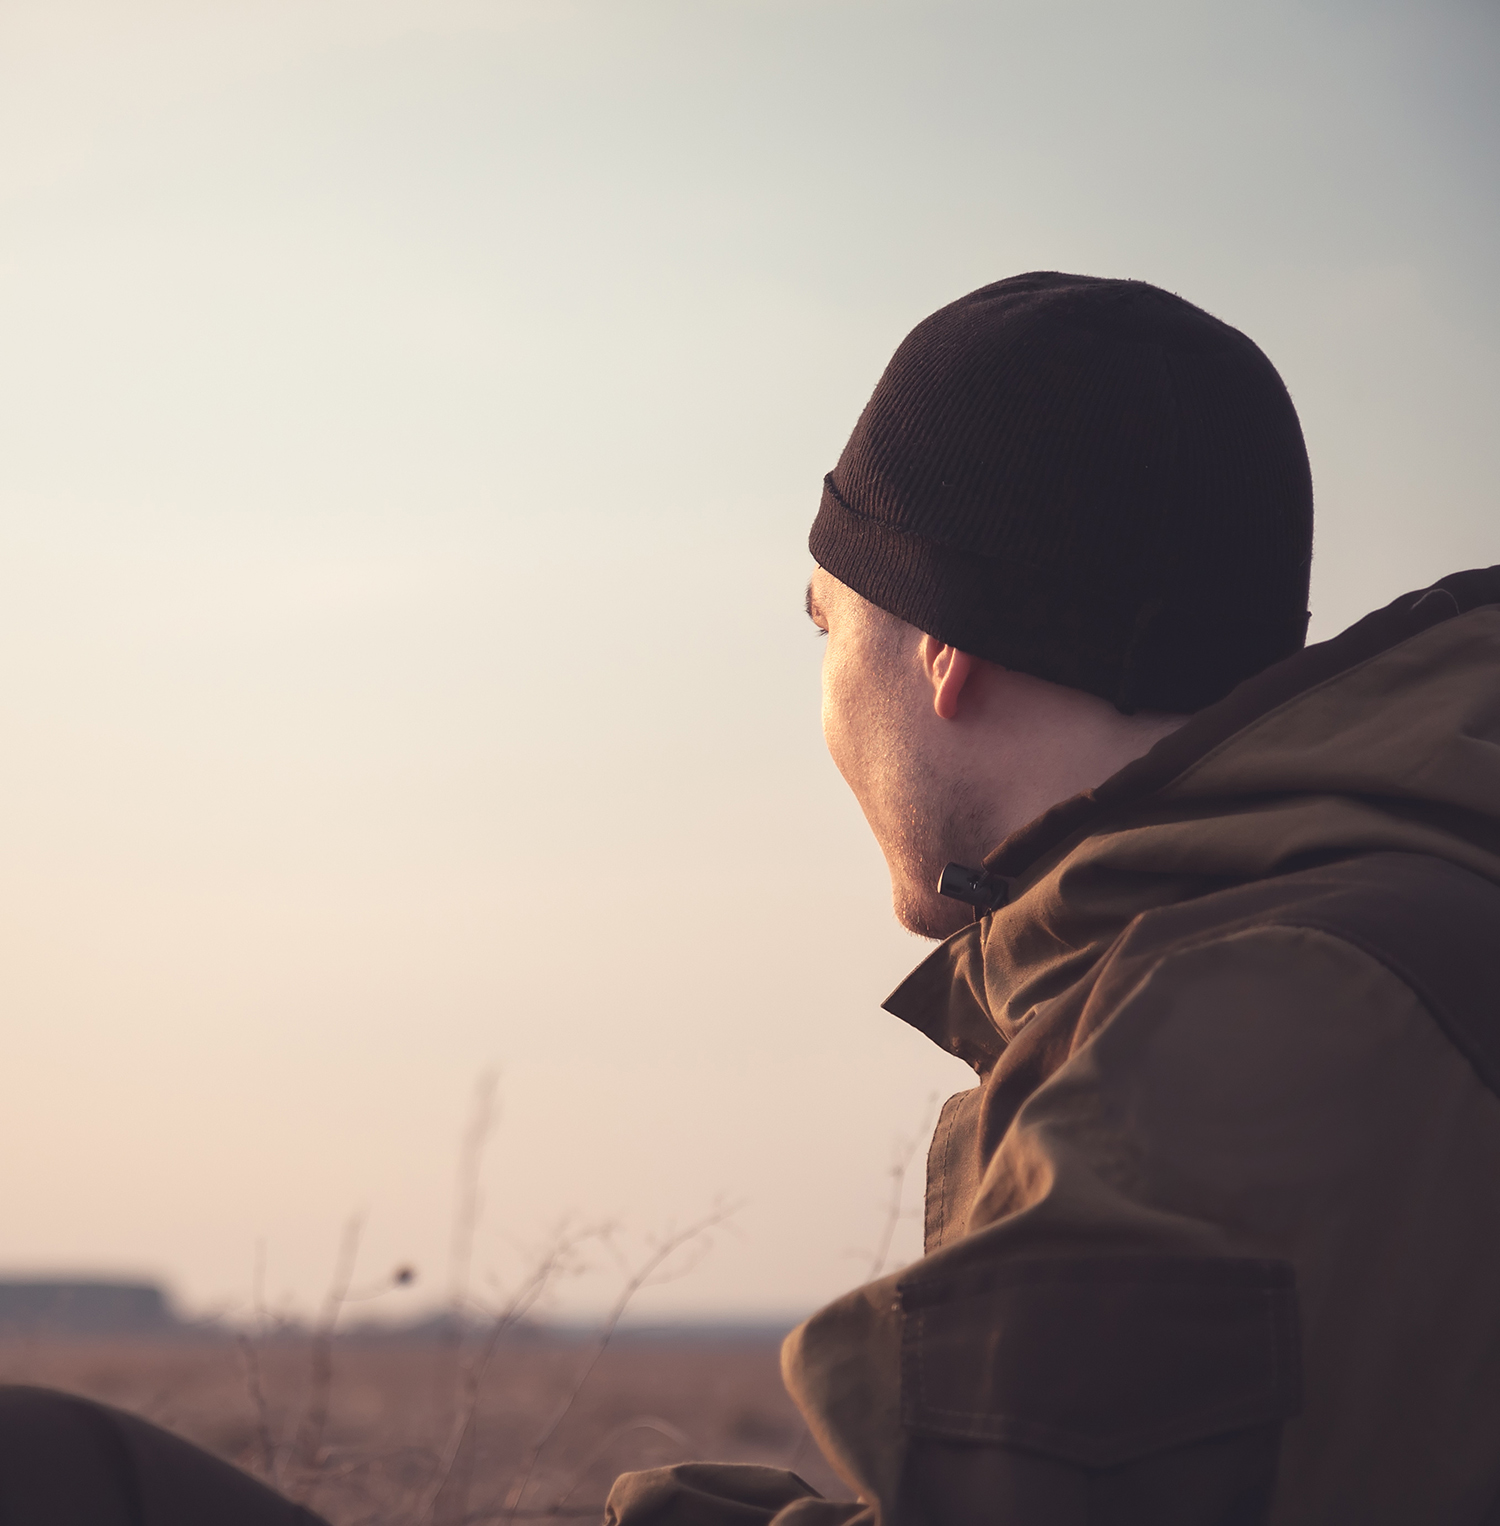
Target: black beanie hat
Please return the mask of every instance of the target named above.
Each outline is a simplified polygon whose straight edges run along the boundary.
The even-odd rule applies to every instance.
[[[896,351],[826,485],[809,543],[817,564],[873,603],[959,649],[1025,673],[1102,696],[1122,710],[1191,712],[1215,701],[1240,681],[1301,648],[1306,632],[1313,492],[1304,442],[1289,394],[1269,360],[1246,336],[1186,302],[1146,283],[1038,271],[997,282],[954,302],[919,324]]]

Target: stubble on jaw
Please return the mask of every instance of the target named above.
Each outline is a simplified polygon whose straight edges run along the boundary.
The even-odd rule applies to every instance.
[[[899,924],[916,936],[941,941],[973,920],[970,907],[938,895],[937,885],[943,869],[952,862],[976,865],[994,845],[986,842],[986,833],[992,810],[973,781],[963,779],[942,781],[930,770],[924,779],[915,781],[908,829],[887,859],[892,869],[892,907]]]
[[[930,725],[920,724],[932,699],[924,686],[912,686],[903,664],[906,643],[915,635],[911,627],[881,610],[880,644],[885,692],[875,701],[886,740],[885,787],[899,796],[900,810],[890,813],[877,835],[890,871],[893,912],[900,925],[917,936],[940,941],[971,921],[971,908],[938,895],[937,883],[949,862],[976,864],[995,844],[989,841],[995,806],[976,781],[944,770],[931,753]]]

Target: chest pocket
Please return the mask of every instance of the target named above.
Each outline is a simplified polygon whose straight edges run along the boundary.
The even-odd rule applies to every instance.
[[[1053,1526],[1104,1520],[1247,1526],[1263,1518],[1271,1496],[1281,1423],[1300,1407],[1300,1352],[1292,1268],[1283,1262],[1244,1259],[1142,1256],[1023,1260],[902,1283],[902,1420],[913,1441],[904,1492],[911,1518],[946,1525],[997,1519],[1045,1519]]]

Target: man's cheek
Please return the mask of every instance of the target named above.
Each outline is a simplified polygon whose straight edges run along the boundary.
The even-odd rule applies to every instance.
[[[832,697],[825,681],[821,711],[821,725],[826,747],[837,764],[838,754],[837,717]]]
[[[845,675],[834,651],[830,648],[825,654],[822,671],[822,699],[821,722],[826,746],[836,765],[844,773],[844,765],[841,758],[845,749],[846,717]]]
[[[860,765],[860,751],[850,725],[848,711],[838,704],[836,696],[831,696],[824,707],[823,724],[825,743],[831,759],[846,783],[857,796],[862,798],[863,770]]]
[[[838,723],[837,717],[825,715],[824,735],[827,748],[831,759],[846,783],[857,790],[857,773],[851,766],[850,750],[847,744],[848,740]]]

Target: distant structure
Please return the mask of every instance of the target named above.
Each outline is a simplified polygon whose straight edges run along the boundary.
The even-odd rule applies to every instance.
[[[42,1333],[102,1335],[163,1332],[179,1324],[162,1288],[153,1283],[88,1280],[16,1280],[0,1278],[0,1338]]]

